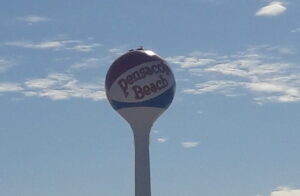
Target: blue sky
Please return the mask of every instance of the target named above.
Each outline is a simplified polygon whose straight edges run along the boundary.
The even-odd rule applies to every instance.
[[[130,49],[143,46],[156,52],[166,59],[174,72],[177,83],[176,97],[168,110],[155,124],[151,134],[151,170],[153,195],[194,196],[202,195],[213,196],[225,195],[238,196],[300,196],[300,190],[299,121],[300,101],[300,32],[299,13],[300,5],[297,0],[272,1],[264,0],[243,1],[239,0],[133,1],[33,1],[3,1],[0,10],[0,169],[0,196],[60,196],[133,195],[133,141],[129,125],[112,109],[105,97],[104,86],[105,75],[113,60]]]

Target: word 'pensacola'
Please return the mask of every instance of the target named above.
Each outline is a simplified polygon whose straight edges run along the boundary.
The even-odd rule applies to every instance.
[[[128,91],[129,89],[129,85],[132,85],[132,89],[135,95],[135,99],[142,99],[147,95],[149,95],[158,91],[160,91],[168,86],[168,81],[164,78],[162,74],[169,75],[171,71],[170,70],[164,63],[158,63],[160,64],[156,64],[149,66],[145,66],[136,71],[133,72],[129,74],[125,77],[118,80],[118,83],[123,92],[125,97],[128,97],[129,93]],[[159,79],[155,82],[143,86],[137,85],[133,85],[134,84],[138,81],[154,74],[159,74]]]

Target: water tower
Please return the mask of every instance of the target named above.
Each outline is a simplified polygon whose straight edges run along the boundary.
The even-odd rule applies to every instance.
[[[131,50],[114,61],[108,71],[105,82],[106,94],[109,101],[112,106],[130,125],[133,131],[135,148],[135,196],[151,196],[150,168],[149,153],[149,135],[154,122],[168,107],[172,102],[175,92],[175,81],[173,73],[165,60],[152,51],[141,48],[135,50]]]

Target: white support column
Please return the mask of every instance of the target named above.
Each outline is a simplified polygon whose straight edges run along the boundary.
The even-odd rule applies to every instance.
[[[150,168],[149,147],[149,138],[150,132],[152,125],[148,126],[144,126],[146,125],[144,124],[140,126],[132,126],[132,129],[134,134],[135,156],[135,196],[151,196],[151,187],[150,172]]]

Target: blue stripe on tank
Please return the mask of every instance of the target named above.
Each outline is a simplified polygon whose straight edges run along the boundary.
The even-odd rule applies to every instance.
[[[111,103],[114,109],[118,110],[119,109],[127,108],[132,107],[156,107],[164,109],[166,109],[171,103],[175,93],[175,83],[174,85],[162,94],[157,97],[151,99],[146,101],[133,103],[127,102],[121,102],[113,100],[110,100]]]

